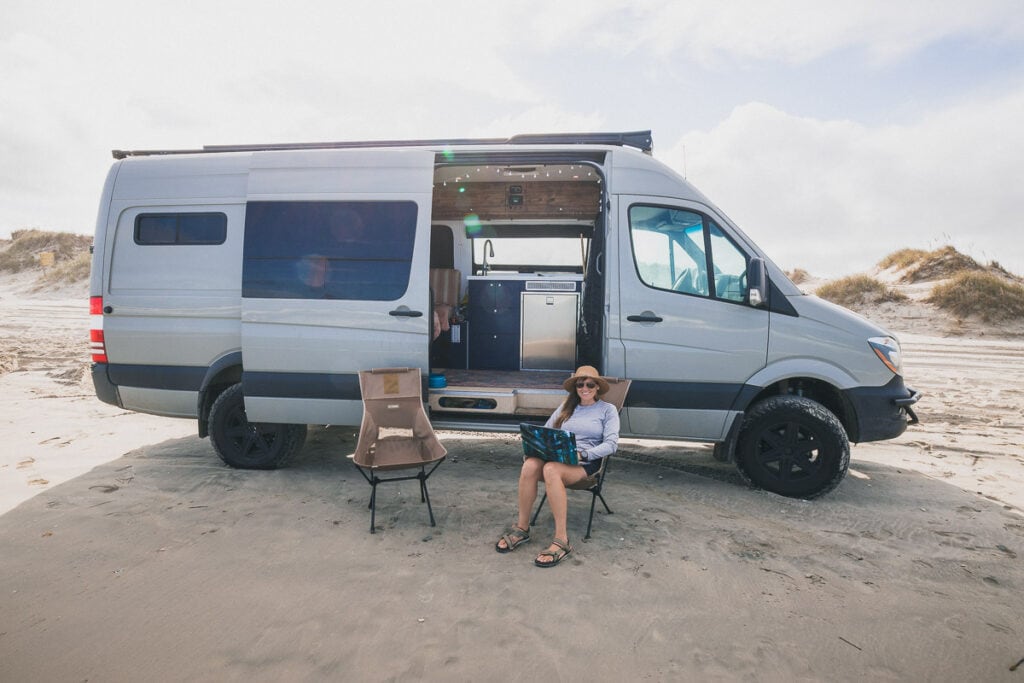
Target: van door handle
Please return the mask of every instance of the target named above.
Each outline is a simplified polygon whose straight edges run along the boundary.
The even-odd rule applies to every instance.
[[[655,323],[662,322],[664,318],[651,314],[644,314],[640,315],[633,315],[627,316],[627,320],[631,322],[648,322]]]
[[[389,311],[389,315],[397,317],[422,317],[423,315],[422,311],[418,311],[407,309],[398,309]]]

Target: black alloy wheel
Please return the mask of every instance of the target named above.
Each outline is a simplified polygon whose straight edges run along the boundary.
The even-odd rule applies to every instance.
[[[274,469],[279,467],[294,453],[300,449],[305,439],[306,425],[267,423],[250,423],[246,415],[241,383],[231,386],[220,394],[212,406],[208,425],[211,441],[219,457],[229,466],[244,469]]]
[[[821,496],[838,486],[848,470],[850,454],[849,443],[845,430],[836,416],[819,403],[803,397],[786,395],[770,397],[756,404],[745,416],[736,453],[736,463],[741,474],[754,485],[784,496],[809,499]]]

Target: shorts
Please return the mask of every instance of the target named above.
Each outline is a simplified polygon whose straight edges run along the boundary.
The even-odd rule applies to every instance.
[[[588,477],[595,474],[600,468],[601,464],[601,459],[591,460],[593,461],[584,462],[580,462],[579,465],[583,467]]]

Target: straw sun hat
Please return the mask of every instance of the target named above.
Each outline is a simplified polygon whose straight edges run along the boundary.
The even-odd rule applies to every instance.
[[[585,365],[578,368],[573,375],[563,382],[563,388],[568,392],[572,393],[575,389],[576,382],[580,379],[593,379],[598,385],[598,396],[605,394],[609,389],[608,383],[593,366]]]

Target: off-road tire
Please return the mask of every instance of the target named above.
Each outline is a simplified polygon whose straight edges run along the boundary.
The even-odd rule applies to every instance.
[[[241,383],[233,385],[220,394],[212,406],[208,423],[208,432],[215,451],[224,463],[232,467],[243,469],[276,469],[303,446],[306,434],[306,425],[267,423],[250,423],[246,415]]]
[[[770,397],[756,404],[745,416],[736,450],[736,464],[742,476],[755,486],[784,496],[809,499],[824,495],[839,485],[848,470],[850,455],[849,442],[844,428],[836,416],[819,403],[803,397],[786,395]]]

